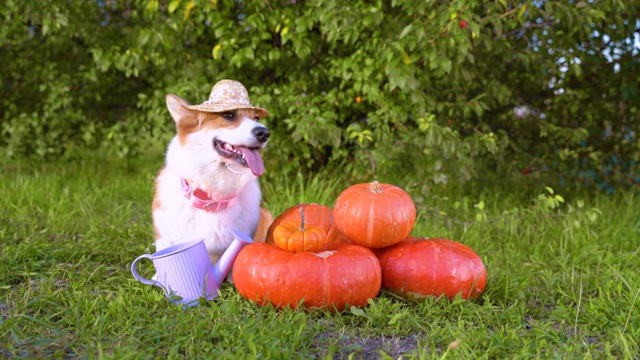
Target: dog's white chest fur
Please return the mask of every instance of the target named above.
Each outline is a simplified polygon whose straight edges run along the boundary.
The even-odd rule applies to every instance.
[[[180,177],[170,173],[167,169],[158,179],[157,187],[158,195],[162,205],[153,211],[154,222],[157,232],[160,236],[156,239],[156,246],[158,250],[180,243],[204,238],[208,253],[221,255],[233,239],[231,231],[235,229],[247,234],[254,234],[259,219],[260,191],[257,181],[248,182],[239,194],[234,205],[224,210],[211,213],[193,207],[183,193],[180,184]]]

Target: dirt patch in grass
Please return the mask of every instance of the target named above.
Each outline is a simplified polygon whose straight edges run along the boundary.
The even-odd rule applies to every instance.
[[[4,322],[9,316],[9,306],[5,303],[0,303],[0,316],[3,320]]]
[[[404,354],[413,353],[417,350],[419,341],[422,337],[416,334],[405,336],[360,336],[340,334],[333,332],[326,332],[316,336],[316,343],[323,348],[317,349],[320,356],[330,350],[335,351],[333,359],[348,359],[351,354],[355,355],[355,359],[381,359],[383,353],[393,358],[397,358]]]
[[[567,338],[582,338],[585,343],[590,344],[596,345],[600,350],[604,351],[603,344],[599,338],[595,336],[591,336],[583,334],[581,330],[573,327],[569,325],[563,320],[562,322],[543,320],[538,320],[529,315],[525,315],[523,325],[524,323],[524,329],[528,331],[532,331],[535,326],[536,322],[546,322],[550,323],[551,327],[555,332],[560,333],[564,333]]]

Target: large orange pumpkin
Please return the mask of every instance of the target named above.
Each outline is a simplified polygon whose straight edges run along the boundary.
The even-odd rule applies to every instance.
[[[261,305],[271,303],[277,308],[291,307],[295,308],[300,305],[308,309],[323,308],[332,311],[342,311],[348,306],[366,306],[369,299],[376,297],[380,289],[381,279],[380,265],[376,257],[370,250],[354,244],[342,243],[328,244],[321,253],[304,252],[292,253],[267,243],[254,243],[244,247],[238,255],[233,267],[233,278],[234,284],[240,295]]]
[[[275,219],[268,229],[267,234],[266,243],[275,244],[273,233],[276,227],[282,223],[291,222],[300,222],[301,220],[299,209],[302,208],[304,212],[305,220],[306,224],[321,227],[326,231],[326,243],[344,242],[344,237],[334,225],[334,220],[333,211],[331,207],[314,203],[310,203],[308,204],[298,204],[287,209]]]
[[[305,224],[305,217],[303,208],[300,206],[299,211],[301,217],[301,221],[283,222],[276,226],[273,232],[273,238],[275,245],[284,250],[292,252],[310,251],[315,252],[320,251],[326,243],[326,231],[320,226]]]
[[[381,183],[375,181],[367,184],[358,184],[351,186],[342,192],[336,201],[333,212],[335,224],[338,229],[350,242],[370,248],[379,248],[388,246],[404,240],[411,232],[415,223],[416,217],[415,205],[409,195],[402,189],[393,185]]]
[[[484,265],[479,256],[470,248],[465,245],[446,239],[423,239],[415,237],[409,237],[404,241],[377,251],[382,271],[382,287],[405,298],[412,299],[420,299],[430,296],[438,297],[442,295],[452,298],[459,294],[465,299],[479,297],[484,291],[487,279],[487,273]]]

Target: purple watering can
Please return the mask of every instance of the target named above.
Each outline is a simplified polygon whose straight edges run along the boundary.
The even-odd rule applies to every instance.
[[[201,239],[179,244],[160,250],[153,254],[144,254],[135,259],[131,266],[131,272],[136,279],[145,284],[158,286],[164,290],[166,296],[173,304],[181,304],[185,307],[198,305],[200,297],[211,300],[218,295],[218,290],[231,268],[240,250],[244,245],[254,242],[250,237],[233,229],[234,240],[216,264],[212,264],[204,243]],[[145,258],[150,259],[153,263],[157,273],[153,280],[147,279],[137,273],[137,262]]]

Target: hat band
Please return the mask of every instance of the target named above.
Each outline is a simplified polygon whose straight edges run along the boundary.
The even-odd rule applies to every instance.
[[[244,103],[201,103],[203,104],[192,105],[188,106],[191,108],[198,109],[209,109],[213,110],[218,109],[227,109],[231,110],[236,109],[254,109],[263,110],[262,108],[254,106],[250,104]]]

